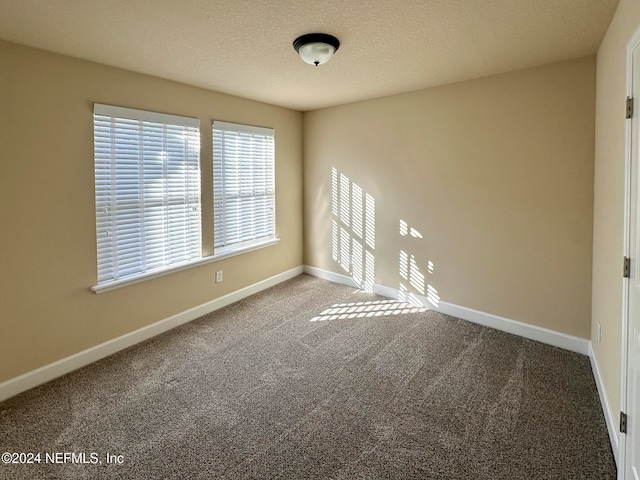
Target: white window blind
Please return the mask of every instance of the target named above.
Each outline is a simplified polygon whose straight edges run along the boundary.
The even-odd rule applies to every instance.
[[[275,238],[275,164],[274,129],[250,126],[214,121],[213,127],[214,203],[214,254],[221,254],[250,247]]]
[[[94,104],[94,140],[98,275],[98,286],[158,272],[202,257],[201,232],[200,173],[199,155],[200,151],[199,119],[189,118],[104,105]]]

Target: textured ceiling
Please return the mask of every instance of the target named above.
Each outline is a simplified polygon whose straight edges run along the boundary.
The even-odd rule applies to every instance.
[[[0,0],[0,38],[14,42],[214,90],[304,111],[470,79],[588,55],[595,53],[617,6],[618,0],[190,0]],[[339,38],[342,45],[330,63],[317,67],[307,65],[295,53],[291,42],[299,35],[312,32],[329,33]]]

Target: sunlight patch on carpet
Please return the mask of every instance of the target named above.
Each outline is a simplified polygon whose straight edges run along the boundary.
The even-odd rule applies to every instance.
[[[336,304],[325,310],[317,316],[311,319],[312,322],[334,320],[375,317],[390,316],[404,314],[424,312],[430,309],[394,300],[381,300],[379,301],[371,301],[344,303]]]

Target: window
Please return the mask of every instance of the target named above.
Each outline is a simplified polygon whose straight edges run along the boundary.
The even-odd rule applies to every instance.
[[[200,259],[202,255],[200,186],[200,136],[198,119],[189,118],[97,104],[94,104],[94,139],[98,272],[98,285],[93,291],[98,291],[102,286],[149,275]]]
[[[275,232],[275,179],[274,130],[270,129],[215,121],[213,125],[214,223],[214,255],[222,255],[245,249],[249,249],[276,241]]]

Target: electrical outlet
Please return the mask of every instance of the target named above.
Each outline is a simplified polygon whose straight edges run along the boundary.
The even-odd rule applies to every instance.
[[[601,341],[601,326],[600,322],[597,322],[597,340],[599,344]]]
[[[216,274],[216,283],[219,283],[223,281],[223,271],[217,271]]]

